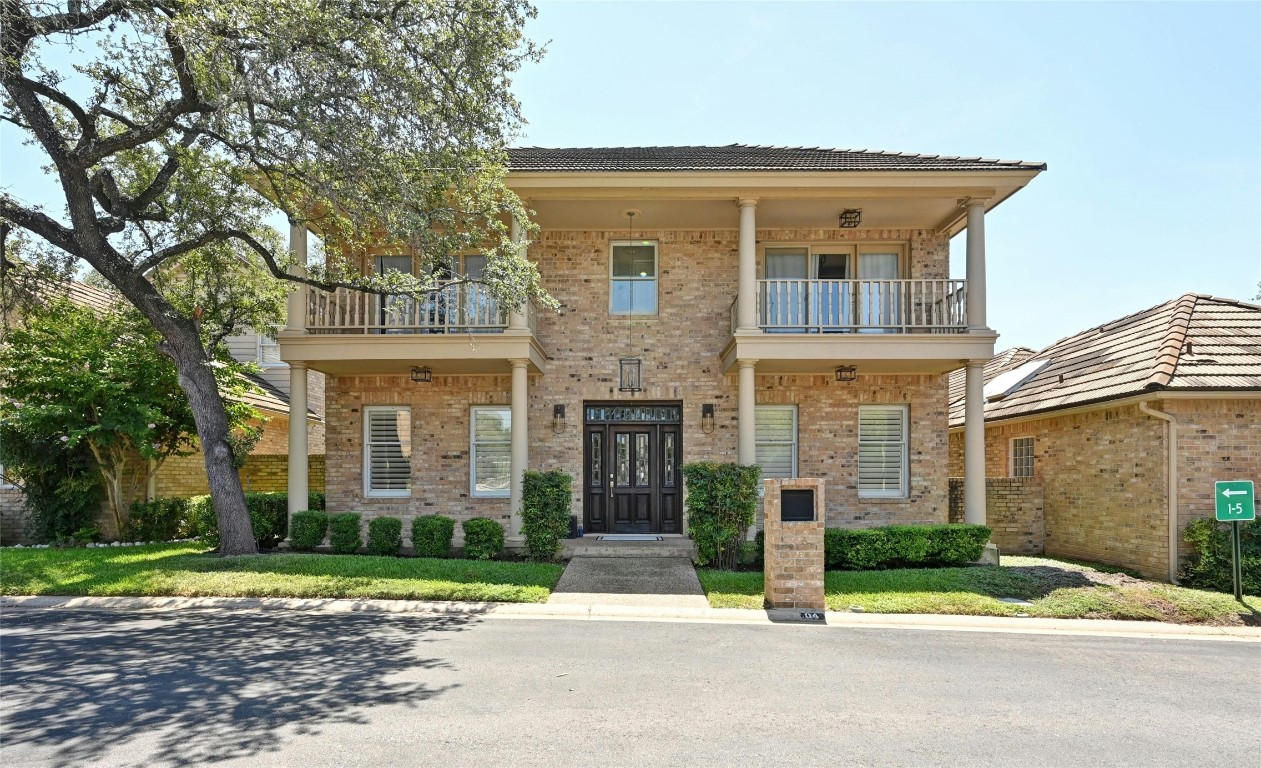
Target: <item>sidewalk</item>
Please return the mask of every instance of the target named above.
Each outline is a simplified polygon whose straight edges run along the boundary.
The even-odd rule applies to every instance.
[[[824,622],[794,622],[781,614],[773,616],[762,610],[666,607],[648,605],[572,604],[532,604],[329,599],[181,597],[102,597],[34,596],[0,598],[0,611],[43,609],[137,610],[176,610],[199,609],[341,613],[398,613],[444,615],[471,615],[487,619],[526,619],[687,622],[696,623],[775,625],[829,629],[906,629],[944,631],[1127,637],[1134,638],[1261,642],[1261,627],[1223,627],[1130,621],[898,614],[859,614],[827,611]]]

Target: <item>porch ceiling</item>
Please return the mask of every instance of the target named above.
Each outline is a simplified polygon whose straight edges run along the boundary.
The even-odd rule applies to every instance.
[[[761,374],[831,374],[839,364],[857,366],[859,375],[945,374],[971,359],[987,359],[992,353],[997,333],[963,333],[958,334],[902,334],[878,335],[804,334],[737,334],[732,336],[720,354],[724,371],[730,371],[740,359],[756,360],[756,373]]]

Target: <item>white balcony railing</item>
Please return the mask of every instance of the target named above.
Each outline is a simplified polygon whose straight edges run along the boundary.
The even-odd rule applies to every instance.
[[[966,281],[945,279],[893,280],[834,280],[769,279],[758,281],[758,324],[764,332],[795,333],[951,333],[966,331]],[[735,315],[736,305],[732,304],[732,330],[736,328]]]
[[[381,295],[341,288],[331,292],[308,288],[306,327],[309,333],[405,334],[410,333],[495,333],[504,331],[509,325],[509,313],[494,300],[484,286],[470,283],[450,286],[418,298],[404,295]],[[536,327],[533,308],[529,306],[528,315],[531,331]]]

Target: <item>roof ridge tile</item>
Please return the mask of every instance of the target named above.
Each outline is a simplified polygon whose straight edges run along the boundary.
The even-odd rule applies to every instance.
[[[1171,382],[1180,360],[1187,338],[1190,322],[1195,310],[1196,303],[1199,299],[1196,294],[1188,293],[1179,298],[1173,306],[1166,333],[1156,354],[1153,371],[1148,378],[1145,388],[1150,389],[1164,388]]]

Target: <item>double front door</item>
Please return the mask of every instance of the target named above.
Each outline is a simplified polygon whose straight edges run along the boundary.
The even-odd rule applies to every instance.
[[[682,533],[681,427],[678,423],[681,405],[652,405],[648,406],[587,406],[584,430],[584,528],[586,533]]]

